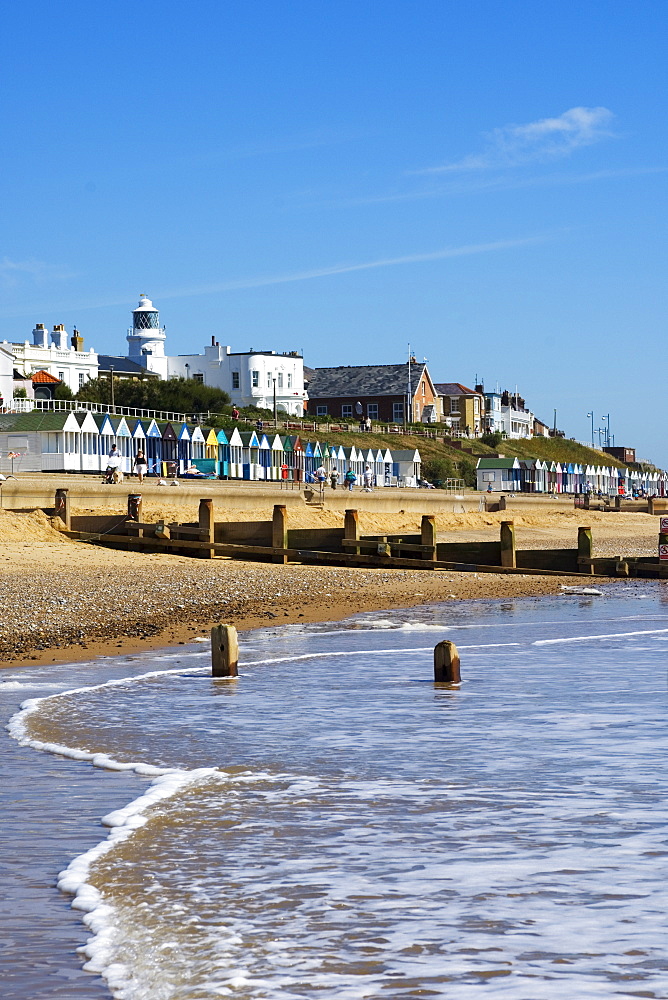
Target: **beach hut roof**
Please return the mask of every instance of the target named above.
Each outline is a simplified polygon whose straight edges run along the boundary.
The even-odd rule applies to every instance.
[[[219,439],[214,428],[209,429],[204,443],[208,446],[213,446],[218,443]]]
[[[90,411],[80,411],[75,413],[75,417],[79,425],[82,432],[87,433],[92,433],[97,434],[99,429]]]
[[[252,448],[255,447],[259,448],[259,441],[255,430],[239,432],[240,439],[243,446]]]
[[[205,442],[205,437],[201,427],[197,425],[192,432],[191,437],[191,441],[196,441]]]
[[[151,419],[147,426],[145,428],[146,438],[161,438],[162,434],[155,420],[156,419]]]
[[[222,428],[216,432],[216,438],[219,444],[229,444],[230,442],[227,435],[225,430]]]
[[[511,469],[520,468],[519,462],[516,457],[493,458],[479,458],[476,469],[488,470],[497,469]]]

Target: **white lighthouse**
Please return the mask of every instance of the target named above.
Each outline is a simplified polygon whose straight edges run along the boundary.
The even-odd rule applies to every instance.
[[[164,327],[160,327],[159,313],[149,298],[141,293],[138,306],[133,310],[133,327],[128,331],[127,338],[129,347],[128,354],[129,359],[158,374],[164,379],[168,377],[168,359],[165,355],[164,350],[166,336]]]

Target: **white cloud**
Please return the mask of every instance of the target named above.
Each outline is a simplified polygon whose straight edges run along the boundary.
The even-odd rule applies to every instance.
[[[605,107],[588,108],[575,106],[556,117],[543,119],[523,125],[509,124],[485,134],[486,148],[478,154],[472,154],[452,163],[426,169],[417,172],[433,174],[461,171],[497,169],[521,165],[531,162],[543,162],[565,157],[578,148],[591,145],[613,135],[611,125],[614,114]]]
[[[4,256],[0,261],[0,282],[6,287],[13,287],[19,284],[22,278],[28,278],[35,282],[39,282],[51,279],[61,280],[72,276],[54,264],[34,260],[16,261]]]

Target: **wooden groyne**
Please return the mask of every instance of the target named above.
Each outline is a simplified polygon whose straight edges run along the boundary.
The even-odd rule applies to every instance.
[[[129,494],[125,514],[114,517],[104,516],[98,531],[75,531],[65,490],[59,490],[51,510],[64,532],[74,539],[118,548],[174,553],[202,558],[220,557],[279,563],[300,563],[405,569],[446,570],[487,573],[621,577],[668,577],[668,558],[650,557],[595,557],[591,527],[580,526],[573,548],[535,549],[517,548],[514,522],[510,520],[501,522],[498,538],[482,541],[437,541],[434,515],[423,514],[417,531],[374,535],[361,535],[357,509],[346,509],[342,528],[290,528],[288,507],[281,504],[274,505],[271,519],[260,521],[215,522],[213,501],[209,498],[199,500],[198,522],[187,523],[143,522],[140,494]]]

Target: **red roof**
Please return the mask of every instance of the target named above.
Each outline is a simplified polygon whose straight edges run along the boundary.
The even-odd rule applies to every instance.
[[[49,373],[43,370],[39,370],[31,375],[31,379],[33,383],[39,383],[60,384],[61,380],[55,377]]]

